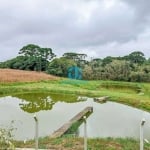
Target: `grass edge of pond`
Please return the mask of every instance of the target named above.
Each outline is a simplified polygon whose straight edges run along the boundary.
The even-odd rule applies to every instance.
[[[100,148],[104,150],[108,150],[108,148],[114,148],[111,150],[116,150],[116,148],[119,148],[119,150],[137,149],[139,149],[139,140],[138,140],[131,138],[113,138],[109,137],[107,138],[88,138],[88,149],[91,150],[96,150],[99,148],[100,150]],[[60,148],[63,149],[69,150],[69,148],[76,149],[83,148],[84,142],[83,144],[84,139],[82,138],[75,137],[71,136],[63,136],[65,137],[55,138],[43,137],[39,139],[39,148],[51,148],[56,149],[56,150]],[[29,140],[31,141],[27,141],[24,145],[24,142],[22,141],[14,141],[16,147],[25,148],[34,148],[35,146],[34,140]],[[144,143],[144,148],[145,150],[149,150],[150,148],[150,144],[146,143]]]
[[[111,101],[112,101],[125,104],[134,107],[145,110],[145,111],[150,112],[150,84],[146,83],[136,83],[128,82],[108,81],[88,81],[65,79],[60,79],[62,80],[52,81],[42,81],[38,82],[16,83],[0,83],[0,97],[12,95],[16,96],[15,95],[23,93],[40,92],[48,92],[57,94],[58,93],[67,94],[71,94],[81,96],[95,97],[104,96],[109,96]],[[133,87],[138,89],[140,86],[140,91],[144,92],[144,94],[140,95],[137,93],[131,93],[118,91],[112,91],[107,89],[101,89],[100,86],[102,87],[103,84],[110,85],[117,85],[120,90],[120,86],[125,86],[127,89],[128,84],[130,88]],[[116,90],[116,86],[115,89]]]

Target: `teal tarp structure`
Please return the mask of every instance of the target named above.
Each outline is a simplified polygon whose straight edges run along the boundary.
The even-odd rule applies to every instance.
[[[73,79],[80,79],[78,80],[82,79],[82,71],[79,67],[75,66],[73,66],[69,68],[68,71],[68,78]]]

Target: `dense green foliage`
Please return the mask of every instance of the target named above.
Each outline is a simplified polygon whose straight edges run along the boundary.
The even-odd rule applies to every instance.
[[[51,48],[42,48],[36,45],[32,44],[28,44],[21,49],[20,48],[19,55],[22,55],[2,63],[0,63],[0,67],[3,68],[19,69],[24,70],[30,70],[43,71],[47,70],[47,67],[50,60],[55,57],[55,54],[53,53]]]
[[[112,80],[123,81],[144,82],[150,82],[150,58],[148,59],[145,58],[143,53],[139,51],[135,51],[128,55],[121,57],[114,57],[108,56],[102,59],[100,58],[95,58],[91,60],[86,60],[87,56],[86,54],[82,54],[70,52],[64,53],[62,57],[53,59],[56,55],[53,52],[51,48],[42,48],[37,45],[31,44],[28,45],[23,47],[19,52],[19,56],[10,60],[0,63],[0,68],[9,68],[14,69],[29,70],[44,71],[51,74],[58,76],[65,77],[67,77],[68,72],[68,68],[72,66],[77,66],[81,68],[83,73],[83,79],[88,80]]]
[[[85,79],[89,79],[106,80],[128,81],[141,82],[150,82],[150,64],[149,60],[146,60],[143,53],[139,51],[136,51],[124,57],[113,57],[109,56],[103,59],[93,59],[93,60],[89,62],[89,64],[84,67],[83,70],[84,74],[83,74]]]
[[[67,77],[67,73],[69,72],[67,72],[69,67],[74,66],[76,66],[75,60],[74,62],[72,59],[67,59],[63,57],[60,58],[56,58],[51,62],[49,63],[48,67],[47,72],[54,75],[62,77]]]

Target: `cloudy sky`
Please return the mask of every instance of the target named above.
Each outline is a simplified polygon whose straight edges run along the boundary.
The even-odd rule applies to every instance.
[[[59,56],[66,52],[72,52],[87,53],[91,57],[103,57],[112,55],[113,56],[122,56],[138,50],[142,51],[148,59],[150,55],[150,0],[0,0],[0,62],[17,56],[19,49],[28,44],[36,44],[42,47],[50,47]]]

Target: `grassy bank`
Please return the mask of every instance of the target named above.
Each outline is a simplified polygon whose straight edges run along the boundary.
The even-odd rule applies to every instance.
[[[6,77],[5,80],[0,80],[0,97],[11,95],[16,97],[21,98],[24,93],[28,93],[25,98],[34,101],[36,99],[29,94],[36,93],[41,94],[46,96],[51,93],[52,98],[55,102],[59,101],[60,97],[58,96],[60,93],[66,95],[64,96],[61,95],[61,100],[68,102],[75,102],[78,96],[98,97],[103,96],[109,96],[111,101],[121,103],[145,110],[150,112],[150,83],[134,83],[128,82],[106,81],[88,81],[78,80],[62,79],[49,76],[42,75],[42,77],[35,74],[34,78],[31,79],[28,75],[24,76],[27,80],[21,78],[16,81],[16,73],[13,79],[9,80]],[[139,150],[139,142],[133,139],[121,138],[106,138],[102,139],[98,138],[96,139],[88,139],[88,150],[100,150],[98,149],[107,150]],[[40,138],[39,142],[40,148],[54,149],[58,150],[62,149],[63,150],[75,150],[73,149],[79,150],[83,149],[83,138],[75,138],[66,136],[61,138],[53,139],[48,137]],[[23,141],[15,141],[15,147],[34,147],[34,141],[27,141],[24,145]],[[150,145],[145,143],[145,150],[150,150]],[[20,78],[20,71],[17,77]],[[72,95],[70,99],[70,94]],[[30,75],[33,76],[33,73]],[[28,79],[25,77],[28,76]]]
[[[129,138],[97,138],[95,139],[88,139],[88,150],[125,150],[139,150],[139,141]],[[65,137],[54,139],[52,139],[48,137],[42,138],[40,138],[39,143],[39,148],[47,149],[64,150],[82,150],[84,145],[84,140],[85,139],[81,138],[68,137],[67,136]],[[17,141],[19,142],[15,142],[16,147],[20,147],[22,148],[26,147],[31,148],[35,147],[34,141],[27,141],[25,144],[22,142]],[[146,150],[150,150],[150,144],[144,143],[144,149]]]
[[[49,80],[34,82],[22,82],[4,83],[0,83],[0,96],[15,95],[23,93],[34,92],[43,92],[60,93],[67,94],[82,95],[92,97],[107,96],[105,95],[110,96],[110,100],[113,101],[129,105],[138,108],[145,110],[149,112],[150,112],[150,84],[148,83],[136,83],[126,82],[106,81],[86,81],[78,80],[62,79],[56,80]]]

